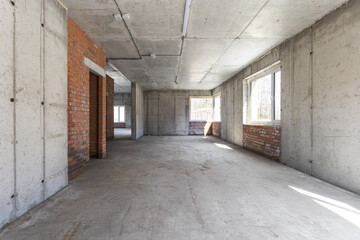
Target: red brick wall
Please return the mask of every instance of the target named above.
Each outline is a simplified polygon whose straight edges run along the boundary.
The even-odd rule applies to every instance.
[[[221,122],[213,122],[212,125],[212,135],[217,137],[221,138]]]
[[[126,123],[118,122],[120,123],[114,123],[114,128],[126,128]]]
[[[102,50],[97,47],[83,31],[70,19],[68,19],[68,165],[68,174],[70,179],[81,173],[85,168],[89,160],[89,90],[89,68],[84,65],[84,55],[100,66],[104,68],[106,64],[106,57]],[[99,101],[98,106],[98,125],[99,129],[98,136],[98,158],[104,158],[106,154],[106,85],[104,77],[99,77],[98,84],[98,97]]]
[[[106,133],[107,139],[111,139],[114,138],[114,81],[111,77],[107,76],[106,79],[106,85],[107,83],[106,90],[107,94],[106,99]]]
[[[211,135],[212,133],[211,126],[211,122],[201,121],[195,121],[191,122],[190,120],[189,125],[189,135]],[[203,133],[207,132],[206,133],[206,134]]]
[[[280,126],[272,126],[250,125],[244,125],[244,148],[251,151],[258,153],[274,160],[279,160],[280,156],[280,133],[281,129]]]

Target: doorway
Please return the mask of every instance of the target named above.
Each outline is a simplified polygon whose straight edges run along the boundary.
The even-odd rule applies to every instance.
[[[99,119],[98,121],[99,106],[98,101],[99,103],[98,92],[99,87],[98,85],[99,80],[98,76],[90,72],[89,83],[89,126],[90,144],[89,142],[90,148],[90,158],[94,158],[98,157],[98,143],[99,133],[98,129],[99,123],[98,125]]]
[[[114,107],[113,105],[114,111],[114,138],[117,140],[131,140],[131,92],[116,92],[114,95]]]

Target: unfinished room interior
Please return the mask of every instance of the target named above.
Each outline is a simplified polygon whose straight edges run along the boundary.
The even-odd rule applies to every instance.
[[[360,240],[360,0],[63,0],[0,0],[0,110],[0,240],[76,240],[126,239],[131,240],[206,240],[210,239],[281,240]]]

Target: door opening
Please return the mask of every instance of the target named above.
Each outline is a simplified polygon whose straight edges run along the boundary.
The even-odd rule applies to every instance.
[[[90,87],[89,96],[89,120],[90,148],[90,157],[98,157],[98,138],[99,134],[98,127],[99,126],[98,121],[98,115],[99,110],[98,101],[98,76],[90,72],[89,83],[89,89]]]

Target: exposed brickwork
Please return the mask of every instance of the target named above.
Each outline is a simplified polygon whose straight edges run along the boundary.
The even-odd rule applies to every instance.
[[[82,172],[86,167],[90,157],[89,140],[89,88],[89,76],[90,70],[84,64],[84,55],[100,66],[104,68],[106,64],[106,57],[102,50],[96,46],[84,32],[70,19],[68,19],[68,129],[68,158],[69,166],[68,173],[70,179]],[[98,84],[98,97],[99,101],[98,108],[98,125],[99,129],[98,134],[98,158],[104,158],[106,154],[106,82],[104,77],[99,77]]]
[[[126,123],[121,123],[123,122],[119,123],[114,123],[114,128],[126,128]]]
[[[111,139],[114,138],[114,81],[111,77],[107,76],[106,79],[106,85],[107,83],[106,90],[107,95],[106,98],[106,133],[107,139]]]
[[[250,125],[244,125],[244,148],[251,151],[258,153],[267,157],[275,160],[279,160],[280,156],[280,139],[281,135],[280,133],[281,129],[280,126],[272,126]]]
[[[194,122],[189,122],[189,135],[211,135],[212,134],[211,125],[212,124],[211,122],[203,121],[192,121]],[[206,134],[205,133],[206,131]]]
[[[221,122],[213,122],[212,125],[212,135],[217,137],[221,138]]]

